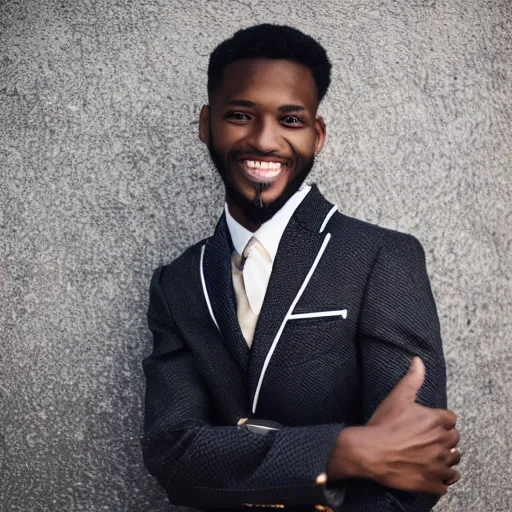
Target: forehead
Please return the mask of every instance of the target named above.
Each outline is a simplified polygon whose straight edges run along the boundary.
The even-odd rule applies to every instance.
[[[214,98],[217,103],[223,104],[232,99],[240,99],[252,101],[260,105],[264,105],[270,108],[286,104],[301,104],[312,112],[316,113],[317,103],[317,88],[310,68],[302,64],[282,59],[267,59],[254,58],[237,60],[229,64],[224,68],[222,84],[214,94]]]

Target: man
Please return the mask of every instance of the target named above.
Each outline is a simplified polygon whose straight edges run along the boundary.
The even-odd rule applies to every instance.
[[[239,31],[211,54],[208,71],[208,103],[200,112],[200,136],[225,184],[226,206],[213,235],[186,250],[178,259],[154,272],[151,284],[148,323],[154,337],[153,353],[142,362],[147,380],[143,449],[145,464],[167,492],[171,503],[205,509],[273,507],[303,510],[382,511],[428,511],[459,477],[456,418],[446,407],[445,366],[435,304],[426,271],[423,248],[414,237],[346,217],[322,196],[316,185],[302,185],[325,141],[326,126],[316,111],[329,86],[331,66],[324,49],[310,37],[290,27],[265,24]]]

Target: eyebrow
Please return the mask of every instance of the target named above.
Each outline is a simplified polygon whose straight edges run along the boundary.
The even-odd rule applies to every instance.
[[[290,105],[285,105],[278,107],[278,110],[286,113],[288,112],[303,111],[307,109],[303,106],[295,104],[288,104]],[[247,107],[254,108],[258,106],[257,104],[251,101],[247,100],[228,100],[227,105],[243,106]]]

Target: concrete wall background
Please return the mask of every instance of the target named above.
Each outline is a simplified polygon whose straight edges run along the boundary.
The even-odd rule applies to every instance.
[[[512,4],[507,0],[366,0],[324,1],[212,0],[208,1],[0,0],[0,510],[10,511],[169,511],[164,495],[142,466],[140,446],[144,384],[140,361],[151,350],[145,315],[151,269],[178,256],[187,246],[210,233],[222,209],[222,186],[197,135],[199,107],[206,102],[206,71],[210,50],[237,29],[261,22],[288,23],[318,38],[325,46],[334,66],[332,86],[321,109],[327,124],[328,142],[311,178],[344,213],[416,235],[424,245],[442,326],[448,370],[450,407],[458,413],[464,454],[462,465],[463,480],[437,506],[436,511],[508,511],[512,509],[512,353],[511,349],[512,155]]]

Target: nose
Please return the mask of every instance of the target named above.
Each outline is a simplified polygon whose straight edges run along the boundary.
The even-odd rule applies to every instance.
[[[281,137],[280,134],[280,126],[275,119],[269,119],[261,118],[258,123],[255,123],[251,134],[247,140],[247,143],[254,149],[262,153],[275,153],[280,154],[283,150],[280,144]]]

